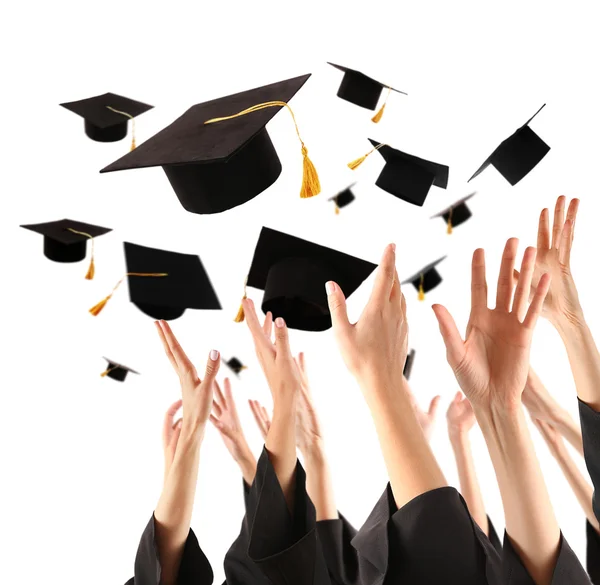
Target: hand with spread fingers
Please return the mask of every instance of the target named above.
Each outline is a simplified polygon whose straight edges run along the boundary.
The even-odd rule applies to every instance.
[[[455,396],[448,409],[446,414],[447,420],[448,432],[451,438],[458,435],[466,434],[472,429],[476,422],[476,417],[470,402],[460,391]]]
[[[441,399],[441,396],[437,395],[431,401],[428,410],[424,410],[419,406],[413,393],[406,383],[409,390],[409,395],[418,421],[422,429],[426,439],[430,441],[432,435],[435,422]]]
[[[171,405],[165,414],[163,425],[163,430],[162,437],[164,457],[164,470],[165,482],[174,458],[179,438],[181,433],[182,417],[175,422],[174,421],[175,416],[183,404],[180,398]]]
[[[262,437],[265,442],[267,437],[270,427],[271,423],[271,419],[269,414],[265,407],[261,405],[259,401],[251,399],[248,401],[250,408],[260,432]]]
[[[256,471],[256,460],[246,440],[239,417],[233,395],[229,378],[225,378],[223,383],[224,392],[215,380],[213,404],[213,412],[210,416],[210,421],[219,432],[227,449],[240,468],[245,481],[248,485],[252,484]]]

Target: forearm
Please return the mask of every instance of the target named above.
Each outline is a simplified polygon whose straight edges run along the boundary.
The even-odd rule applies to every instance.
[[[365,394],[368,398],[368,403],[376,428],[396,505],[400,508],[416,497],[428,491],[447,486],[444,476],[418,422],[407,390],[403,382],[396,386],[374,380]]]
[[[251,486],[254,480],[256,473],[257,462],[247,443],[241,451],[240,455],[235,459],[238,465],[242,474],[243,478],[247,485]]]
[[[295,476],[297,460],[296,449],[295,418],[296,414],[296,396],[286,396],[285,398],[275,401],[274,406],[273,419],[267,435],[265,446],[269,454],[269,458],[285,497],[288,507],[293,515]]]
[[[588,482],[580,471],[575,463],[566,450],[562,450],[554,455],[570,486],[574,493],[588,521],[596,530],[600,529],[599,523],[595,516],[592,505],[593,488]]]
[[[565,345],[579,398],[595,410],[600,411],[600,355],[590,330],[582,316],[577,322],[573,322],[564,320],[558,323],[556,327]]]
[[[560,541],[560,531],[526,423],[522,408],[513,413],[506,413],[493,408],[476,410],[476,416],[485,438],[494,467],[504,506],[506,531],[523,564],[537,585],[550,585],[558,554]]]
[[[579,452],[582,457],[584,456],[583,443],[580,423],[576,422],[566,411],[554,425],[560,434]]]
[[[461,493],[467,504],[470,513],[477,525],[489,536],[489,526],[483,498],[477,476],[476,472],[469,439],[467,432],[457,431],[451,431],[449,435],[455,458],[458,472]]]
[[[173,462],[166,477],[163,489],[154,513],[156,530],[156,541],[158,554],[162,569],[161,585],[175,585],[184,548],[189,534],[195,496],[198,474],[200,449],[203,437],[204,429],[187,429],[183,427]]]
[[[318,446],[303,454],[306,469],[307,481],[306,488],[309,496],[316,510],[316,520],[319,521],[337,519],[338,515],[334,494],[331,472],[322,446]]]

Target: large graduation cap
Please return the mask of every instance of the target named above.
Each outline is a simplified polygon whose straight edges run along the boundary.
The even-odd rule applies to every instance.
[[[105,357],[104,358],[108,363],[106,370],[100,375],[103,377],[108,377],[117,381],[123,382],[129,372],[140,375],[139,373],[131,368],[118,363]]]
[[[395,89],[388,85],[375,80],[369,77],[363,73],[343,66],[328,62],[331,65],[344,73],[341,84],[338,90],[337,96],[358,106],[371,110],[375,110],[379,101],[382,92],[384,88],[388,88],[392,91],[402,94],[407,95],[405,92]]]
[[[424,300],[424,294],[438,286],[442,282],[442,278],[436,268],[438,264],[442,262],[447,257],[444,256],[429,264],[423,268],[417,273],[402,282],[401,285],[411,283],[416,288],[419,293],[419,300]]]
[[[325,288],[326,281],[332,280],[338,283],[347,298],[354,292],[377,266],[372,263],[349,255],[263,226],[260,234],[248,276],[247,285],[264,291],[262,309],[264,313],[271,312],[274,318],[280,317],[284,318],[289,328],[307,331],[322,331],[331,327],[331,320]]]
[[[469,180],[470,181],[476,177],[490,165],[496,168],[501,175],[513,186],[526,176],[544,157],[550,151],[549,147],[528,125],[546,105],[545,103],[528,121],[500,144]]]
[[[84,118],[84,128],[86,135],[94,141],[103,142],[113,142],[121,140],[127,135],[128,121],[153,108],[153,106],[112,93],[104,94],[81,100],[63,103],[59,105]]]
[[[265,108],[246,115],[217,123],[205,124],[208,120],[233,115],[258,104],[273,101],[288,102],[301,88],[311,75],[307,74],[261,87],[194,105],[171,124],[126,155],[104,168],[100,173],[158,166],[162,167],[182,206],[191,213],[210,214],[226,211],[247,202],[271,186],[280,176],[282,165],[265,126],[280,111],[281,106]]]
[[[441,217],[447,225],[447,229],[448,233],[452,233],[452,228],[460,225],[472,217],[472,213],[466,203],[469,200],[476,194],[476,192],[472,192],[445,209],[434,215],[430,219]]]

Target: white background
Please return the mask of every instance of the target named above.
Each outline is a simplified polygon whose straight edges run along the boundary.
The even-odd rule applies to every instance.
[[[3,336],[1,549],[3,581],[12,583],[119,584],[131,577],[138,539],[159,497],[162,479],[161,425],[164,411],[179,395],[179,388],[150,319],[129,302],[126,282],[96,319],[87,312],[124,275],[123,241],[200,255],[225,309],[220,312],[188,311],[171,326],[200,370],[212,347],[251,366],[233,386],[251,446],[259,454],[261,442],[245,401],[249,397],[270,401],[245,326],[232,323],[257,237],[263,224],[376,262],[385,244],[396,241],[401,279],[447,252],[449,257],[439,268],[445,282],[419,304],[413,287],[407,287],[411,347],[417,350],[411,383],[421,405],[441,393],[444,411],[456,390],[430,304],[445,303],[463,328],[468,314],[471,252],[480,245],[486,249],[492,299],[502,246],[508,237],[519,236],[523,247],[534,244],[539,211],[562,194],[581,198],[573,265],[583,304],[593,329],[600,327],[600,311],[594,306],[598,241],[597,169],[599,124],[596,87],[599,50],[593,3],[503,2],[362,2],[217,3],[113,1],[82,3],[59,1],[13,3],[3,21],[2,166],[2,258]],[[301,153],[288,113],[280,112],[267,127],[284,166],[282,176],[271,188],[247,204],[219,215],[194,215],[183,211],[160,167],[101,175],[97,171],[128,152],[129,138],[113,144],[94,143],[83,134],[83,121],[57,104],[112,91],[156,106],[137,120],[138,144],[158,132],[193,104],[310,72],[314,75],[292,102],[302,136],[322,179],[322,196],[300,201]],[[340,362],[331,333],[293,333],[293,348],[306,352],[318,408],[325,428],[339,508],[358,528],[385,487],[386,478],[372,423],[360,393]],[[240,475],[212,427],[203,446],[193,525],[221,583],[223,555],[239,531],[243,508]],[[451,167],[448,191],[433,188],[423,208],[412,207],[373,185],[384,163],[376,153],[354,174],[345,164],[369,150],[369,137]],[[62,266],[42,256],[42,238],[17,226],[66,218],[114,228],[96,242],[97,278],[84,281],[87,262]],[[466,181],[499,142],[527,120],[544,103],[548,104],[531,126],[553,148],[539,166],[514,189],[491,167],[469,186]],[[558,400],[576,415],[575,392],[565,353],[555,331],[542,322],[535,337],[532,363]],[[370,123],[372,113],[335,97],[342,75],[325,61],[348,65],[410,94],[392,94],[380,125]],[[563,532],[578,554],[585,554],[584,517],[544,444],[534,437]],[[473,431],[473,444],[488,511],[501,532],[503,514],[495,478],[479,431]],[[428,218],[472,189],[479,193],[470,203],[474,217],[447,237],[443,221]],[[433,438],[433,447],[451,483],[457,479],[442,415]],[[99,376],[105,366],[103,354],[142,372],[121,384]],[[357,200],[337,217],[326,199],[358,178]],[[357,318],[371,288],[372,276],[349,301],[350,316]],[[260,303],[262,291],[250,290],[250,296]]]

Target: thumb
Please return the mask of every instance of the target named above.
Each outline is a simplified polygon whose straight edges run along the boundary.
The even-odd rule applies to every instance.
[[[441,305],[435,304],[432,307],[438,321],[439,327],[447,352],[447,357],[449,365],[453,368],[457,366],[462,360],[464,356],[464,343],[458,330],[454,320],[446,308]]]
[[[326,289],[328,304],[334,330],[342,330],[349,327],[345,297],[339,285],[332,281],[328,281],[326,284]]]
[[[220,353],[214,349],[210,351],[205,371],[205,375],[202,381],[202,385],[210,388],[212,394],[213,388],[220,365]]]
[[[434,397],[431,401],[428,413],[433,419],[435,417],[438,409],[441,398],[439,395]]]
[[[275,320],[275,344],[277,352],[277,358],[285,357],[293,361],[289,341],[288,328],[283,317],[277,317]]]

